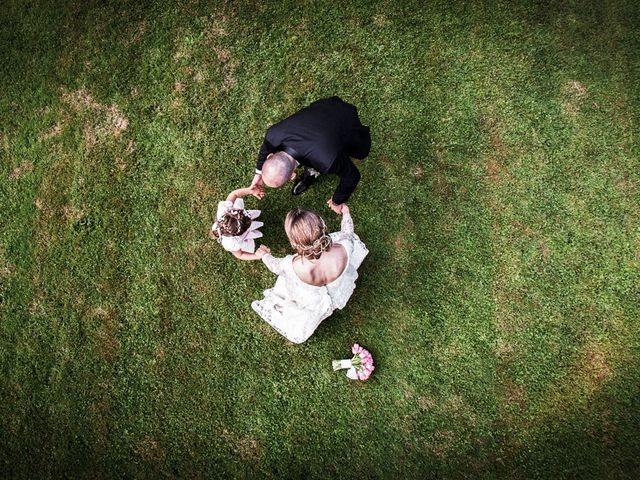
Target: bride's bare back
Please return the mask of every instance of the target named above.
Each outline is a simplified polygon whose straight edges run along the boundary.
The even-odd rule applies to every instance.
[[[324,286],[336,280],[343,272],[347,266],[348,256],[344,247],[338,243],[334,243],[331,248],[322,253],[319,259],[315,260],[306,259],[298,254],[293,260],[293,268],[298,278],[305,283],[315,286]]]

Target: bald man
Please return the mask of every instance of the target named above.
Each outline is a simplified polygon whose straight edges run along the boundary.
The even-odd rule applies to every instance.
[[[320,174],[333,174],[339,176],[339,182],[333,195],[327,202],[328,206],[337,213],[341,213],[342,205],[350,198],[360,179],[360,173],[350,158],[363,159],[369,154],[371,143],[369,128],[360,123],[356,108],[335,96],[330,98],[319,100],[269,128],[259,152],[254,179],[251,186],[259,186],[261,198],[264,194],[264,185],[274,188],[278,188],[296,177],[295,169],[300,166],[304,168],[304,172],[292,190],[292,194],[298,195],[306,191]]]

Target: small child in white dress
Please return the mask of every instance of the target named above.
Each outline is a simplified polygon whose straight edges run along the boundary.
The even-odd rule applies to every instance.
[[[224,201],[219,202],[216,216],[216,220],[211,229],[210,235],[220,243],[225,250],[229,251],[236,257],[242,260],[255,260],[260,259],[255,253],[255,239],[263,236],[259,229],[264,223],[255,220],[260,214],[260,210],[245,210],[243,197],[250,194],[257,195],[258,193],[255,187],[236,189],[230,193]]]
[[[265,290],[263,300],[252,302],[252,308],[278,332],[294,343],[302,343],[310,337],[322,321],[333,313],[335,309],[343,309],[355,288],[355,281],[358,277],[357,269],[369,251],[355,232],[349,209],[345,204],[342,210],[341,230],[327,235],[325,223],[318,214],[310,210],[298,208],[289,212],[285,221],[285,229],[290,242],[298,254],[277,258],[271,255],[268,246],[262,245],[256,252],[270,271],[278,275],[275,287]]]

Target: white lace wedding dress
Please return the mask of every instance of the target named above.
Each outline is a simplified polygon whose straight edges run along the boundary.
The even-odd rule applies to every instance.
[[[302,343],[310,337],[322,321],[331,315],[335,309],[343,309],[355,288],[355,281],[358,277],[357,269],[369,251],[354,231],[353,222],[349,213],[343,213],[341,230],[330,234],[334,244],[341,244],[349,255],[347,265],[339,277],[325,286],[314,286],[303,282],[294,271],[292,262],[295,255],[288,255],[283,258],[277,258],[269,254],[264,255],[262,259],[268,269],[278,276],[275,286],[265,291],[263,300],[252,302],[252,308],[278,332],[294,343]]]

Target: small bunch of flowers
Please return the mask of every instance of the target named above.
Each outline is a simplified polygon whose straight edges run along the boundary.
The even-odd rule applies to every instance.
[[[332,363],[334,371],[341,369],[348,369],[346,375],[349,379],[365,381],[369,378],[375,368],[372,356],[368,350],[356,343],[352,348],[352,352],[354,355],[351,359],[335,360]]]

